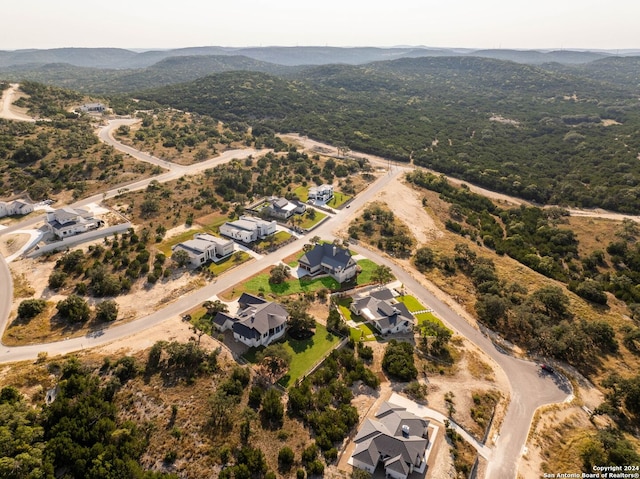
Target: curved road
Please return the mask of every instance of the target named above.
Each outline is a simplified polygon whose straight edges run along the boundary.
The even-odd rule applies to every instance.
[[[510,402],[486,475],[490,478],[497,477],[512,478],[516,477],[518,463],[535,410],[542,405],[565,400],[570,393],[570,386],[559,378],[540,374],[539,368],[533,363],[511,357],[497,348],[492,341],[427,290],[417,279],[394,263],[391,259],[376,252],[353,245],[354,250],[367,256],[377,263],[390,266],[395,275],[424,304],[428,304],[446,324],[485,351],[504,371],[510,383]],[[300,250],[305,241],[301,238],[287,245],[276,252],[231,270],[216,281],[199,290],[182,297],[161,310],[135,321],[92,333],[84,337],[53,343],[19,347],[0,346],[0,363],[35,359],[39,352],[45,351],[51,355],[67,353],[108,343],[143,331],[150,327],[200,304],[212,296],[244,280],[254,273],[276,263],[281,259]],[[187,167],[172,164],[164,165],[162,160],[140,152],[127,151],[128,147],[115,142],[110,134],[113,129],[130,120],[116,120],[102,131],[100,136],[103,141],[144,161],[168,167],[171,171],[159,176],[129,185],[129,189],[143,189],[151,180],[166,181],[186,174],[195,173],[232,159],[261,153],[254,150],[243,150],[239,152],[228,152],[212,160]],[[353,199],[352,208],[338,211],[331,220],[322,224],[313,234],[331,238],[333,225],[344,223],[391,181],[406,170],[402,168],[392,168],[387,175],[381,177],[365,191]],[[0,264],[0,325],[4,331],[12,296],[11,279],[6,263],[2,257]],[[101,200],[102,194],[76,204],[79,205]],[[118,195],[118,188],[107,192],[106,197]],[[17,228],[0,229],[0,235],[11,229]],[[24,222],[18,226],[24,228]]]
[[[0,118],[30,122],[35,122],[35,119],[25,114],[16,111],[12,107],[17,90],[19,86],[18,84],[11,84],[10,87],[2,92],[2,100],[0,103]]]

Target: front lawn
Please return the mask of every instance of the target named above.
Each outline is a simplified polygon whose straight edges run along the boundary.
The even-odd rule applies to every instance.
[[[368,323],[364,322],[359,324],[358,325],[358,329],[362,331],[363,335],[363,341],[375,341],[376,339],[376,332],[370,327]]]
[[[208,270],[217,276],[232,268],[250,260],[252,257],[247,253],[243,251],[237,251],[228,257],[218,262],[219,263],[212,262],[207,266]]]
[[[204,229],[190,229],[171,237],[167,239],[157,246],[160,251],[167,257],[170,257],[172,253],[172,247],[180,243],[193,239],[195,234],[200,233],[205,233]]]
[[[421,311],[428,309],[420,303],[416,298],[410,295],[397,296],[396,298],[398,301],[404,303],[407,308],[410,312]]]
[[[300,227],[304,229],[310,229],[316,225],[328,215],[324,213],[317,210],[313,210],[316,213],[311,215],[308,213],[312,210],[307,209],[307,212],[302,215],[302,220],[299,224]]]
[[[310,338],[302,340],[297,340],[289,337],[288,335],[282,344],[291,355],[292,359],[288,373],[277,383],[287,388],[291,386],[317,363],[326,354],[340,341],[339,337],[328,332],[325,326],[316,323],[315,334]],[[251,348],[243,357],[248,361],[252,363],[256,363],[256,355],[259,349],[255,348]]]
[[[328,203],[327,201],[327,206],[329,206],[333,208],[338,208],[346,202],[353,198],[352,197],[352,196],[336,191],[334,191],[334,195]]]
[[[255,244],[256,249],[266,249],[272,247],[276,247],[284,243],[289,240],[292,236],[291,234],[285,231],[279,231]]]
[[[361,270],[357,277],[357,285],[363,285],[368,284],[373,282],[372,277],[373,273],[378,266],[377,264],[372,261],[368,259],[362,259],[356,262],[360,266]],[[392,279],[395,280],[395,277]]]
[[[298,198],[300,202],[306,203],[308,200],[308,191],[309,187],[307,186],[298,186],[298,187],[294,189],[294,193]]]

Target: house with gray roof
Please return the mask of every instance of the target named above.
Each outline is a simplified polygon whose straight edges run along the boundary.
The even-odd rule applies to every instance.
[[[25,215],[30,213],[34,211],[34,205],[22,200],[15,200],[10,202],[6,202],[0,201],[0,217],[18,215]]]
[[[350,306],[350,310],[354,313],[362,317],[381,334],[407,332],[411,332],[413,329],[415,318],[409,311],[404,303],[398,302],[395,298],[398,294],[390,289],[386,288],[384,289],[361,294],[354,296],[353,301]]]
[[[239,309],[235,315],[220,312],[214,317],[213,324],[220,331],[232,330],[234,339],[241,342],[250,347],[266,346],[284,336],[289,315],[285,308],[277,303],[268,301],[259,297],[245,293],[238,299]]]
[[[104,222],[95,218],[91,212],[86,209],[65,207],[52,212],[48,212],[46,216],[46,225],[50,232],[61,239],[95,229],[101,226]]]
[[[231,240],[220,238],[209,234],[197,233],[192,240],[189,240],[178,244],[172,247],[172,253],[183,249],[189,256],[191,265],[196,267],[200,266],[208,261],[218,262],[234,253],[234,247],[235,243]]]
[[[426,468],[426,453],[429,443],[428,427],[430,422],[409,412],[405,408],[389,402],[384,402],[373,419],[366,419],[363,423],[354,440],[356,446],[350,460],[353,466],[367,471],[373,474],[378,466],[384,468],[385,476],[397,479],[406,479],[411,472],[423,473]]]
[[[270,204],[267,208],[267,214],[272,217],[285,220],[290,218],[295,214],[303,214],[306,210],[306,205],[297,201],[290,201],[285,198],[271,198]]]
[[[357,264],[348,249],[329,243],[320,243],[315,245],[312,249],[304,254],[299,260],[299,268],[311,276],[326,274],[330,276],[340,283],[347,281],[355,277],[357,273]]]

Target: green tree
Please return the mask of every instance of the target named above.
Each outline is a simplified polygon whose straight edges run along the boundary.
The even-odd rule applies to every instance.
[[[56,307],[60,315],[64,318],[74,322],[86,322],[90,316],[90,309],[88,303],[80,297],[75,295],[69,295],[66,299],[59,302]]]
[[[112,300],[107,300],[101,302],[96,305],[96,319],[100,321],[107,322],[115,321],[117,319],[118,311],[118,305],[116,301]]]
[[[280,394],[275,388],[270,388],[264,395],[262,402],[262,407],[261,412],[264,422],[271,428],[280,428],[282,425],[284,414],[284,408]]]
[[[274,284],[281,284],[285,282],[290,276],[290,269],[287,265],[283,264],[279,264],[272,268],[270,272],[269,283]]]
[[[30,319],[36,316],[45,310],[46,306],[46,301],[41,299],[29,299],[21,302],[18,308],[18,316],[23,319]]]
[[[385,265],[378,265],[374,270],[371,277],[374,282],[378,284],[383,285],[390,282],[395,278],[390,267]]]
[[[179,267],[183,267],[190,263],[190,259],[189,254],[185,251],[181,249],[172,254],[171,258]]]
[[[311,336],[312,331],[315,327],[315,320],[307,311],[308,303],[303,300],[296,300],[286,305],[286,308],[289,314],[289,318],[287,323],[288,327],[288,331],[291,336],[295,338],[302,338]]]

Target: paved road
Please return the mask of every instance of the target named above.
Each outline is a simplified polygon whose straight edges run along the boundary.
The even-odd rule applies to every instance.
[[[367,256],[377,263],[390,266],[397,278],[450,327],[477,345],[494,359],[503,369],[509,379],[511,391],[511,401],[501,428],[501,434],[495,446],[487,474],[488,478],[499,477],[509,478],[516,477],[517,463],[526,440],[530,423],[536,408],[544,404],[563,401],[570,392],[569,385],[555,377],[541,374],[535,364],[508,356],[501,351],[484,335],[426,289],[417,280],[386,257],[358,246],[353,246],[356,252]],[[180,298],[159,311],[141,319],[119,326],[92,333],[82,338],[76,338],[54,343],[20,347],[0,346],[0,363],[35,359],[39,352],[46,351],[49,355],[63,354],[112,342],[143,331],[150,327],[186,311],[263,269],[298,251],[304,243],[304,239],[298,239],[276,252],[234,269],[203,288]],[[380,178],[369,188],[354,199],[351,208],[338,211],[332,220],[324,223],[311,234],[327,238],[333,237],[332,230],[336,225],[345,224],[356,211],[406,169],[393,166],[388,173]],[[127,187],[133,189],[144,188],[151,180],[168,181],[184,174],[195,173],[232,159],[261,153],[253,150],[242,150],[242,152],[229,152],[209,161],[187,167],[169,164],[170,171],[158,177],[137,182]],[[7,266],[3,258],[0,262],[0,325],[4,329],[11,301],[12,290]],[[136,151],[134,157],[153,163],[161,160]],[[75,204],[80,205],[103,199],[102,194]],[[112,130],[121,124],[117,121],[111,123],[107,128]],[[117,188],[107,193],[107,197],[115,196],[119,192]],[[113,144],[117,149],[129,153],[123,145]],[[114,141],[108,134],[102,141]],[[0,231],[0,235],[7,233],[8,228]],[[24,228],[25,224],[21,223],[18,228]]]

